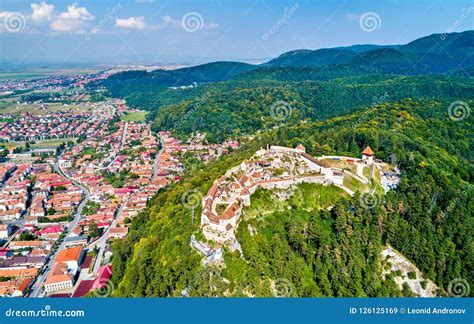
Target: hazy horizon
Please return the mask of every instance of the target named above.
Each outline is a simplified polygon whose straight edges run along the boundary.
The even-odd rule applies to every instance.
[[[460,32],[474,28],[472,2],[466,1],[441,2],[393,0],[376,3],[361,1],[356,4],[346,1],[269,1],[247,0],[236,3],[229,1],[163,1],[159,0],[113,1],[20,1],[4,0],[0,5],[0,42],[1,62],[10,64],[41,63],[154,64],[197,64],[215,61],[232,60],[253,63],[261,63],[290,50],[330,48],[362,44],[391,45],[405,44],[415,39],[435,33]],[[426,21],[418,18],[428,15],[432,18]]]

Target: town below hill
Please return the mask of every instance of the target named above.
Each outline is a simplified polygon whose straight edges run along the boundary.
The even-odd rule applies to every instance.
[[[38,110],[33,113],[18,111],[7,114],[0,140],[6,143],[0,170],[0,237],[2,241],[0,268],[1,285],[0,292],[1,296],[23,296],[38,297],[45,296],[78,297],[106,293],[111,275],[112,241],[125,238],[134,217],[148,207],[149,201],[156,193],[170,184],[179,181],[185,172],[186,159],[207,163],[239,147],[239,143],[235,141],[209,145],[203,142],[205,135],[197,133],[186,144],[175,138],[168,131],[152,132],[150,123],[145,120],[143,112],[130,109],[121,99],[101,102],[79,104],[80,108],[64,105],[57,112],[46,104],[37,104]]]

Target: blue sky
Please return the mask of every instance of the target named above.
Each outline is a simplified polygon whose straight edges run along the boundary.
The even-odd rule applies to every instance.
[[[197,63],[216,60],[258,61],[274,57],[288,50],[304,48],[313,49],[366,43],[379,44],[402,44],[429,34],[474,29],[474,2],[453,0],[412,1],[398,0],[359,1],[337,0],[328,1],[238,0],[181,1],[177,0],[65,1],[42,0],[34,1],[1,0],[0,5],[0,42],[1,60],[11,62],[73,62],[90,61],[110,63],[130,62]]]

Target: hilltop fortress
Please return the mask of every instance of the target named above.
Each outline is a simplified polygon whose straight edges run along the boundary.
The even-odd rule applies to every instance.
[[[235,232],[244,206],[250,206],[250,197],[258,188],[269,189],[286,189],[290,191],[295,186],[302,183],[315,183],[325,185],[334,185],[343,189],[349,194],[354,195],[353,191],[344,185],[344,176],[351,176],[366,186],[370,182],[364,175],[363,169],[367,167],[372,171],[379,170],[381,177],[388,179],[385,174],[387,164],[375,159],[374,154],[369,146],[363,151],[362,158],[332,157],[325,156],[317,158],[307,154],[304,146],[300,145],[294,148],[275,146],[260,150],[248,160],[243,161],[240,165],[228,170],[225,175],[215,181],[207,194],[202,200],[201,228],[206,239],[229,246],[231,250],[241,250],[240,246],[235,237]],[[337,163],[331,163],[339,160],[350,163],[355,173],[338,167]],[[392,186],[399,180],[392,178]]]

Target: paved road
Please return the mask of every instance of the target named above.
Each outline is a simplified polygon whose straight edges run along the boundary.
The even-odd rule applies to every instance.
[[[122,217],[123,210],[125,206],[129,199],[126,199],[120,206],[117,212],[116,216],[110,225],[99,239],[89,245],[89,249],[93,249],[96,246],[99,250],[94,265],[93,269],[93,273],[98,273],[99,267],[101,266],[104,254],[107,241],[109,237],[109,232],[110,228],[114,228]],[[161,135],[160,140],[162,144],[162,148],[158,153],[155,159],[154,163],[152,179],[153,180],[155,179],[158,173],[158,169],[159,163],[158,164],[159,156],[164,152],[164,145]],[[129,123],[126,123],[123,134],[121,148],[125,143],[126,135],[126,131]]]
[[[80,187],[84,193],[85,196],[77,208],[72,220],[69,224],[66,235],[56,251],[50,256],[49,261],[42,268],[47,270],[42,274],[38,276],[29,297],[43,297],[42,288],[43,284],[46,279],[58,253],[65,249],[65,240],[69,237],[72,230],[76,227],[82,216],[82,211],[87,202],[90,200],[90,194],[88,189],[75,181],[71,178],[65,175],[60,166],[58,160],[54,165],[55,171],[59,173],[65,177],[72,180],[76,186]]]
[[[123,133],[122,132],[121,147],[120,146],[121,150],[125,144],[127,131],[129,123],[127,122],[125,122]]]
[[[25,225],[26,221],[27,213],[20,218],[20,219],[10,223],[11,224],[15,225],[18,229],[14,231],[6,240],[3,244],[4,247],[8,246],[10,243],[15,237],[15,236],[19,229],[23,229]]]
[[[121,141],[119,149],[119,151],[122,150],[124,145],[125,145],[127,129],[128,129],[128,122],[126,122],[124,126],[124,129],[121,137]],[[95,167],[95,170],[102,170],[106,169],[113,164],[116,160],[118,156],[118,154],[115,154],[113,158],[111,160],[106,166],[100,167]]]
[[[44,266],[47,270],[42,275],[38,276],[36,282],[30,295],[30,297],[42,297],[41,288],[44,282],[47,277],[51,267],[54,263],[57,253],[65,248],[64,243],[68,237],[73,228],[75,228],[82,216],[81,213],[84,206],[90,199],[90,194],[89,189],[84,186],[65,174],[61,168],[59,161],[54,164],[55,171],[70,180],[84,191],[85,197],[78,207],[75,215],[68,228],[67,233],[63,241],[55,253],[50,258],[49,262]],[[109,229],[115,227],[122,217],[123,209],[129,199],[127,199],[121,204],[113,221],[100,238],[96,241],[89,245],[89,249],[92,249],[97,246],[99,249],[93,269],[93,273],[98,273],[99,267],[101,266],[107,241],[109,237]],[[162,139],[160,136],[160,140],[162,143],[162,149],[159,151],[155,160],[152,179],[156,178],[158,171],[158,158],[163,153],[164,147]],[[122,149],[126,142],[126,137],[128,126],[128,122],[126,122],[124,128],[121,139],[120,149]],[[114,162],[116,158],[116,156],[110,164]]]
[[[40,297],[44,296],[44,292],[42,292],[42,287],[56,258],[57,254],[61,251],[65,249],[65,243],[66,239],[70,236],[71,231],[76,227],[82,217],[82,211],[84,207],[90,199],[90,193],[89,189],[78,182],[64,173],[61,167],[60,163],[58,159],[53,166],[55,171],[60,174],[64,177],[70,180],[77,186],[82,189],[85,196],[77,208],[72,220],[69,224],[66,235],[56,251],[50,256],[49,261],[42,268],[47,270],[42,274],[37,277],[34,285],[30,294],[30,297]],[[128,121],[124,127],[124,132],[122,135],[121,148],[124,144],[126,131],[128,127]],[[116,109],[114,108],[113,114],[115,114]]]
[[[97,274],[100,266],[101,266],[105,250],[107,240],[108,240],[109,236],[109,232],[110,228],[112,228],[116,226],[116,225],[120,220],[122,216],[123,209],[127,202],[127,200],[122,203],[117,211],[116,217],[115,217],[110,226],[106,229],[101,237],[89,246],[89,249],[94,249],[92,248],[97,247],[99,250],[94,265],[92,273],[93,273]]]
[[[154,162],[152,179],[153,182],[156,178],[158,173],[159,165],[159,158],[162,154],[164,150],[164,143],[163,138],[159,135],[158,134],[161,144],[161,148],[159,152],[158,152]]]
[[[116,216],[109,227],[107,228],[99,239],[89,245],[89,250],[90,250],[96,247],[99,249],[94,265],[92,273],[98,273],[99,267],[101,266],[106,245],[106,243],[109,237],[109,229],[115,227],[119,220],[121,219],[123,210],[128,200],[125,200],[118,208]],[[129,123],[126,121],[123,131],[121,139],[120,150],[123,148],[126,143],[126,136]],[[109,165],[115,161],[116,157],[115,157],[113,161]]]

